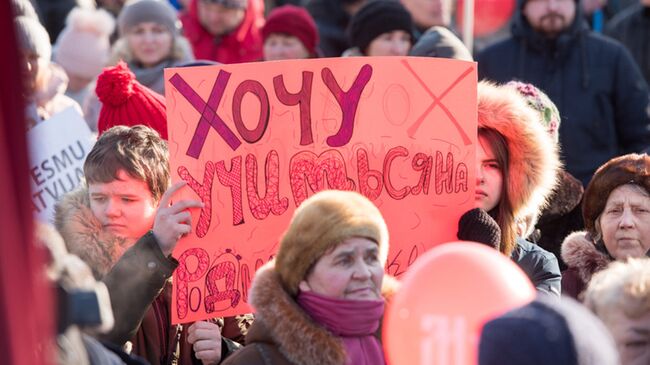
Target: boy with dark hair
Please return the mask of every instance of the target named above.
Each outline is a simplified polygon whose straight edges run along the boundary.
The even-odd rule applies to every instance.
[[[181,325],[171,326],[171,276],[178,263],[171,254],[179,238],[191,231],[191,216],[188,209],[202,207],[202,202],[193,200],[183,200],[171,203],[171,197],[186,184],[182,181],[169,188],[170,180],[167,145],[154,130],[142,125],[132,127],[116,126],[102,134],[89,154],[83,166],[88,188],[65,195],[56,207],[55,223],[70,251],[88,263],[96,277],[104,281],[109,290],[116,321],[114,329],[102,339],[121,345],[131,339],[134,353],[145,358],[152,364],[195,364],[197,359],[206,364],[217,364],[239,345],[221,337],[221,329],[216,323],[204,321],[194,323],[185,331]]]

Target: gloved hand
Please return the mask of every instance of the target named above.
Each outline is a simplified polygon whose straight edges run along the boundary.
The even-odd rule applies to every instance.
[[[458,231],[457,236],[459,240],[472,241],[485,244],[498,250],[500,249],[501,235],[501,231],[496,221],[484,210],[480,208],[475,208],[468,211],[462,215],[458,223]]]

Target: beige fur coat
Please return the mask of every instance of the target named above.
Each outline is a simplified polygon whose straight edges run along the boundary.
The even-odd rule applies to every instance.
[[[65,195],[58,203],[55,208],[55,226],[63,238],[70,252],[78,256],[91,267],[96,278],[101,279],[106,275],[128,247],[133,243],[117,237],[110,233],[103,230],[101,224],[91,211],[88,193],[87,189],[83,188]]]

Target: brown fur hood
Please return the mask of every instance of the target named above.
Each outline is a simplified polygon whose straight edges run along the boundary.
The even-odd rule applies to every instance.
[[[274,343],[285,357],[294,364],[303,365],[315,364],[328,365],[340,365],[345,363],[346,355],[343,343],[325,329],[312,321],[283,288],[278,275],[274,269],[274,262],[270,262],[256,272],[250,292],[250,300],[252,305],[256,310],[256,322],[249,333],[247,339],[247,343],[258,342]],[[389,300],[397,290],[399,284],[396,279],[385,275],[382,290],[383,297]],[[258,327],[258,331],[254,331],[254,327]]]
[[[612,261],[612,259],[597,249],[592,240],[588,238],[586,232],[575,232],[566,237],[562,244],[561,253],[562,258],[569,268],[576,269],[580,277],[584,283],[589,283],[593,274],[606,268]]]
[[[561,166],[557,144],[553,140],[538,120],[539,116],[533,109],[529,107],[523,97],[514,89],[495,85],[487,82],[480,82],[478,88],[478,126],[497,130],[506,140],[509,152],[509,167],[507,193],[512,205],[515,217],[522,217],[536,213],[546,205],[548,199],[556,184],[557,171]]]
[[[123,239],[118,238],[111,234],[103,231],[102,226],[90,209],[88,192],[85,187],[64,195],[55,207],[55,226],[63,238],[70,253],[77,255],[90,266],[96,279],[102,279],[127,248],[127,242]]]
[[[548,206],[543,211],[539,219],[539,223],[541,224],[558,219],[561,219],[568,214],[581,205],[584,190],[582,183],[565,170],[558,170],[558,184],[550,197]]]

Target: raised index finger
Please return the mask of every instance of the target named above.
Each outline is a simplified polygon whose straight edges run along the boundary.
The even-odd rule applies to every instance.
[[[203,208],[203,205],[204,206],[202,202],[197,200],[180,200],[182,201],[177,201],[167,207],[169,207],[169,211],[171,214],[175,214],[180,212],[189,208]]]
[[[179,181],[166,190],[161,199],[159,207],[165,207],[169,206],[171,198],[175,193],[177,191],[188,184],[187,183],[186,181]]]

